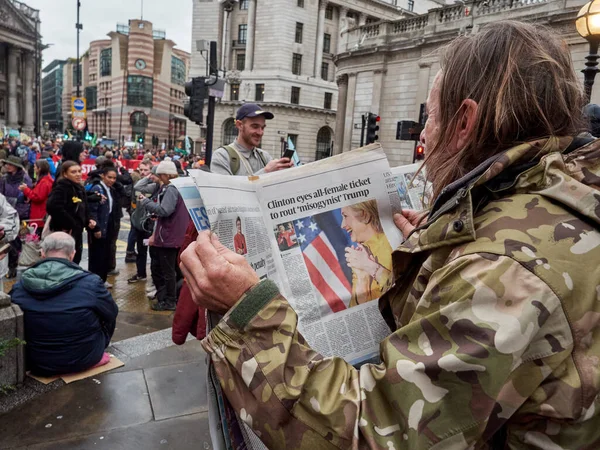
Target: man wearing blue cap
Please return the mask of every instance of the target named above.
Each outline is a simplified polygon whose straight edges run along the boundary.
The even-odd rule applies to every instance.
[[[273,159],[269,153],[259,148],[266,125],[266,121],[274,118],[273,114],[260,108],[256,103],[246,103],[239,108],[236,114],[236,126],[238,130],[238,136],[232,144],[219,148],[212,154],[211,172],[226,175],[249,176],[272,172],[288,168],[293,165],[289,158]]]

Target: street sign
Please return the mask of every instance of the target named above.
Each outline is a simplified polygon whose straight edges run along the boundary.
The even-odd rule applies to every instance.
[[[81,118],[85,119],[86,117],[87,108],[86,99],[82,97],[72,97],[72,118]]]
[[[74,129],[78,131],[83,131],[86,127],[86,120],[82,118],[76,117],[75,116],[72,120],[72,124]]]

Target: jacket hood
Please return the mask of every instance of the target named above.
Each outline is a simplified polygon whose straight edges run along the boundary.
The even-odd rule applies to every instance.
[[[89,273],[76,264],[72,263],[65,259],[55,258],[46,258],[25,271],[20,282],[25,290],[36,298],[51,297],[62,291],[70,288],[72,283],[88,275]]]
[[[403,246],[408,252],[474,240],[473,217],[489,201],[513,194],[534,194],[543,196],[583,217],[600,230],[600,139],[563,137],[552,137],[522,144],[490,158],[462,178],[447,186],[433,204],[427,222],[411,233]]]

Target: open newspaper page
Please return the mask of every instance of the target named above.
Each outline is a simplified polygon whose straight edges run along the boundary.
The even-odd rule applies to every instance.
[[[218,233],[223,244],[246,257],[261,278],[267,277],[275,282],[298,314],[300,331],[314,349],[326,356],[339,356],[356,365],[378,356],[378,345],[390,332],[380,314],[377,300],[392,284],[392,249],[400,244],[401,236],[393,222],[392,213],[398,211],[391,206],[400,204],[396,184],[385,155],[378,144],[289,170],[258,177],[250,181],[243,177],[222,176],[199,171],[190,171],[202,197],[205,210],[213,230]]]

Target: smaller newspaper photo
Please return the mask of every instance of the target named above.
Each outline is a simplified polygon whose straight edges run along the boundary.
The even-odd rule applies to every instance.
[[[418,164],[392,169],[379,143],[287,170],[251,178],[227,176],[192,170],[189,177],[176,179],[173,183],[180,191],[193,222],[199,231],[210,229],[218,235],[223,245],[244,256],[262,280],[267,278],[275,282],[299,317],[299,330],[311,346],[325,356],[339,356],[355,366],[378,359],[378,345],[390,332],[379,311],[377,301],[392,285],[392,251],[404,240],[393,221],[393,215],[404,208],[421,209],[427,192],[424,174],[418,173]]]

